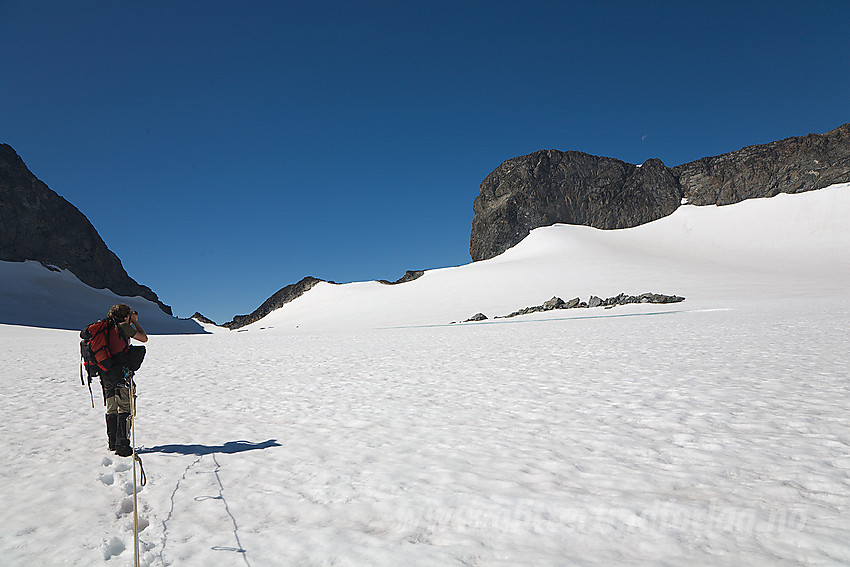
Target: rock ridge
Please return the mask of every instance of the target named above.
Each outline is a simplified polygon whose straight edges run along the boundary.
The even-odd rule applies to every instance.
[[[850,181],[850,122],[824,134],[812,134],[744,148],[718,156],[704,158],[671,168],[658,159],[650,159],[639,166],[608,157],[601,157],[575,151],[542,150],[505,161],[483,180],[473,206],[474,215],[470,239],[470,254],[474,262],[492,258],[520,242],[535,228],[560,223],[584,225],[602,229],[630,228],[670,215],[683,203],[698,205],[727,205],[751,198],[770,197],[780,193],[799,193]]]
[[[308,275],[298,282],[293,284],[288,285],[278,291],[270,297],[259,307],[251,313],[247,315],[236,315],[232,320],[221,325],[221,326],[234,330],[258,321],[270,313],[299,297],[311,289],[317,284],[325,281]]]
[[[52,190],[32,173],[10,145],[0,143],[0,260],[15,262],[34,260],[51,269],[67,269],[85,284],[97,289],[108,289],[118,295],[129,297],[140,296],[157,304],[167,315],[173,315],[170,307],[162,303],[150,288],[139,284],[128,275],[117,256],[108,248],[90,221],[73,205]]]
[[[208,318],[199,312],[197,310],[190,318],[205,324],[209,324],[213,325],[218,326],[214,321]]]
[[[410,282],[416,280],[424,275],[425,271],[421,270],[407,270],[405,274],[400,278],[395,281],[391,282],[383,279],[377,280],[379,284],[380,283],[386,285],[397,285]]]
[[[335,285],[340,285],[336,282],[308,276],[294,284],[290,284],[281,289],[269,298],[263,304],[250,314],[234,316],[233,320],[221,325],[232,330],[238,329],[258,321],[270,313],[278,309],[309,291],[318,283],[323,282]],[[384,285],[397,285],[416,280],[425,274],[425,270],[407,270],[403,276],[394,282],[386,280],[375,280]]]
[[[797,193],[820,189],[836,184],[850,181],[850,122],[824,134],[810,134],[760,145],[748,146],[737,151],[712,157],[708,157],[672,168],[687,202],[694,205],[724,205],[736,203],[751,198],[771,197],[781,193]]]

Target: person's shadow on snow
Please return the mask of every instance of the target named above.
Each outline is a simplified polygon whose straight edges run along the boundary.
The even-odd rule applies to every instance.
[[[196,444],[179,444],[163,445],[152,447],[139,449],[136,453],[160,453],[190,455],[205,455],[217,453],[232,454],[254,450],[258,450],[282,446],[274,439],[270,439],[260,443],[254,443],[242,440],[228,442],[222,445],[215,446]]]

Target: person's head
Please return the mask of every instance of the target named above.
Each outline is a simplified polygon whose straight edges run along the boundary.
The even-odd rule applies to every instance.
[[[109,310],[108,317],[113,320],[117,322],[122,322],[130,315],[131,311],[131,307],[125,304],[116,304]]]

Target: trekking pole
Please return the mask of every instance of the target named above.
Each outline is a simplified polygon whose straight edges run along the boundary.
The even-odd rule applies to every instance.
[[[136,463],[137,457],[135,445],[135,383],[131,376],[130,381],[130,402],[131,406],[130,410],[131,428],[131,438],[133,465],[133,513],[134,517],[133,521],[134,535],[134,567],[139,567],[139,541],[138,518],[137,492],[136,471]]]

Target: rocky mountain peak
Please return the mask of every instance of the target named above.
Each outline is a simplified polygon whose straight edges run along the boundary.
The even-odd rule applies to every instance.
[[[659,160],[653,159],[638,167],[614,158],[596,156],[576,151],[544,150],[505,161],[481,183],[480,193],[473,203],[474,216],[470,249],[474,261],[496,256],[521,241],[535,228],[557,223],[580,224],[606,229],[622,228],[642,224],[671,213],[678,207],[682,197],[681,190],[671,170]]]
[[[127,274],[117,256],[110,251],[88,219],[75,207],[32,174],[18,154],[7,144],[0,144],[0,260],[17,262],[31,260],[70,271],[85,284],[98,289],[108,289],[121,296],[140,296],[158,304],[163,311],[171,315],[171,308],[161,302],[151,289],[138,283]]]

